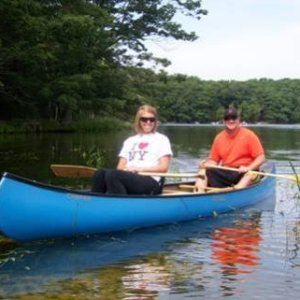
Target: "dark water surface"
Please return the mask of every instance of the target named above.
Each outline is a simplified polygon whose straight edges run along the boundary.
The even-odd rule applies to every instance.
[[[0,299],[201,299],[217,299],[221,298],[236,299],[272,299],[295,298],[300,295],[300,259],[299,255],[300,231],[299,191],[295,183],[289,180],[277,179],[276,198],[259,206],[209,219],[158,227],[130,232],[56,241],[43,241],[19,244],[0,236]],[[124,139],[131,132],[125,131],[116,133],[102,134],[19,135],[7,136],[0,136],[0,171],[7,171],[44,182],[69,186],[89,186],[89,181],[68,180],[54,177],[49,170],[50,163],[85,164],[94,158],[93,153],[97,150],[103,166],[112,168],[116,163],[116,157]],[[170,137],[174,153],[171,171],[196,171],[198,160],[206,157],[213,137],[220,127],[204,126],[170,126],[159,129]],[[276,161],[278,175],[292,173],[291,163],[300,174],[300,126],[295,126],[276,126],[252,127],[260,136],[265,148],[268,159]]]

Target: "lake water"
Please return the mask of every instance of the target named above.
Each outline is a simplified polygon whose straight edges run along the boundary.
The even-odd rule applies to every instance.
[[[0,299],[162,299],[219,299],[225,297],[229,299],[282,299],[288,297],[294,298],[300,295],[300,259],[299,255],[300,231],[299,191],[297,185],[289,180],[277,179],[276,198],[261,206],[202,220],[121,233],[56,241],[42,241],[27,243],[16,243],[0,236]],[[54,177],[49,168],[50,163],[85,164],[99,158],[104,167],[113,167],[116,163],[116,157],[124,139],[132,133],[126,131],[116,133],[96,134],[53,134],[0,136],[0,171],[7,171],[47,183],[78,187],[85,187],[89,185],[89,181],[68,180]],[[198,160],[206,157],[214,135],[222,128],[215,126],[166,126],[159,129],[170,137],[174,153],[174,157],[170,171],[181,172],[196,172]],[[275,160],[278,174],[292,174],[292,165],[300,174],[300,125],[278,126],[267,126],[253,126],[253,130],[260,136],[269,160]]]

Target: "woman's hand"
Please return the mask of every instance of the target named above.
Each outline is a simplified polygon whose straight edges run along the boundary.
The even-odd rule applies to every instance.
[[[128,166],[130,167],[126,167],[125,171],[126,171],[130,172],[135,173],[142,171],[137,168],[132,166]]]

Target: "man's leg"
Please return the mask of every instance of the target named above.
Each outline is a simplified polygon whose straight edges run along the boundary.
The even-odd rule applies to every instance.
[[[208,182],[208,186],[211,187],[216,187],[220,188],[227,187],[231,187],[238,183],[240,183],[239,182],[243,176],[244,175],[235,171],[228,170],[214,169],[207,169],[206,174]]]
[[[245,174],[240,180],[237,184],[234,185],[234,186],[235,189],[239,189],[244,188],[252,184],[252,180],[253,178],[251,174]]]
[[[203,192],[204,194],[205,190],[206,186],[207,188],[208,183],[207,176],[206,178],[206,173],[205,169],[201,169],[198,173],[199,175],[203,175],[203,178],[201,177],[198,178],[195,183],[195,192]]]

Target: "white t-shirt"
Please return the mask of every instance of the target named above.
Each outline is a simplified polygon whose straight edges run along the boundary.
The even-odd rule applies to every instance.
[[[168,137],[160,133],[156,132],[155,133],[143,134],[138,134],[134,136],[130,137],[124,141],[123,146],[118,156],[127,159],[127,167],[150,167],[155,166],[159,164],[159,160],[162,156],[169,155],[173,155]],[[153,177],[157,180],[160,178]]]

